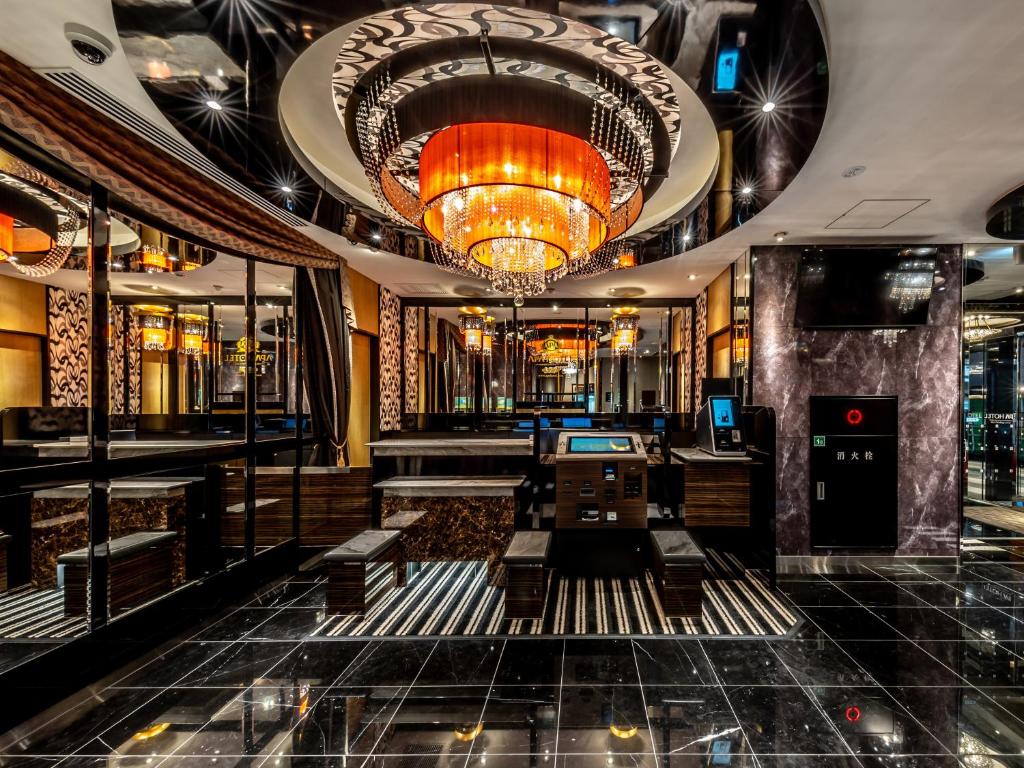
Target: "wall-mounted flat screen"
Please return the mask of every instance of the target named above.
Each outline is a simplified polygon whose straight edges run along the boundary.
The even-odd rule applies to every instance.
[[[635,447],[632,441],[627,437],[595,436],[571,436],[568,441],[568,448],[567,453],[571,454],[590,453],[598,453],[602,454],[613,453],[636,453]]]
[[[937,249],[925,247],[837,247],[806,249],[801,258],[798,275],[798,291],[795,326],[809,328],[904,328],[927,324],[929,304],[935,282]]]

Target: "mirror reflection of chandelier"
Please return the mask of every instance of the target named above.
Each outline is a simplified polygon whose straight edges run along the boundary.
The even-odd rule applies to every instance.
[[[133,308],[139,319],[139,324],[141,332],[141,344],[144,351],[167,351],[174,346],[173,318],[174,313],[171,307],[154,305],[135,305]]]
[[[180,326],[179,351],[184,354],[198,357],[206,351],[207,329],[207,318],[201,315],[183,313],[178,315]]]
[[[627,355],[635,350],[638,336],[639,320],[638,308],[633,307],[617,307],[612,314],[612,337],[611,342],[612,352],[616,355]]]
[[[975,314],[973,315],[966,315],[964,319],[963,338],[966,343],[976,343],[995,335],[1006,329],[1019,324],[1020,320],[1014,317]]]
[[[485,329],[487,322],[486,308],[481,307],[460,307],[459,324],[464,337],[465,348],[468,353],[473,354],[482,352],[484,348]]]

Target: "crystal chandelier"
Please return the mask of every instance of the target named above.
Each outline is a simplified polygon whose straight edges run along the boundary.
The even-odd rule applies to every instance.
[[[1004,318],[993,318],[988,315],[970,315],[965,318],[964,323],[963,338],[966,343],[976,343],[999,333],[1000,328],[995,326],[1001,326],[1005,323],[1000,322]]]
[[[621,356],[629,354],[635,349],[638,335],[639,319],[638,309],[634,307],[619,307],[612,313],[612,335],[611,346],[613,354]]]

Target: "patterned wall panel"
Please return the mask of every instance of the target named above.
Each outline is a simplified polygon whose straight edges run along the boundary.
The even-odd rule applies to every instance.
[[[404,411],[408,413],[416,413],[419,409],[418,399],[419,391],[419,307],[406,307],[404,311],[404,335],[403,344],[404,366]]]
[[[707,374],[707,326],[708,304],[708,293],[706,288],[697,298],[695,312],[696,316],[695,347],[693,354],[695,362],[694,367],[694,381],[695,405],[698,409],[703,402],[702,391],[702,383]]]
[[[48,286],[47,293],[49,381],[51,406],[88,406],[89,338],[88,294]]]
[[[138,414],[141,410],[141,331],[137,316],[125,306],[112,307],[112,337],[110,347],[110,406],[112,414]],[[125,410],[125,388],[124,383],[127,374],[128,411]]]
[[[396,430],[400,428],[401,420],[401,400],[402,396],[401,367],[402,344],[400,315],[401,309],[398,297],[387,289],[381,286],[379,294],[379,329],[380,430]]]
[[[694,312],[692,307],[685,307],[682,311],[681,329],[682,337],[682,353],[683,357],[682,370],[684,374],[682,392],[682,412],[689,412],[693,409],[692,398],[691,379],[693,375],[693,337],[692,333]]]

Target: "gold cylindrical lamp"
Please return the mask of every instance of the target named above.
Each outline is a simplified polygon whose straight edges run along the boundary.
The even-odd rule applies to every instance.
[[[484,307],[461,307],[459,318],[460,328],[463,332],[466,349],[468,353],[479,353],[483,350],[484,342],[484,334],[487,316]]]
[[[149,351],[166,351],[174,347],[174,337],[173,324],[174,312],[170,307],[155,305],[136,305],[132,308],[139,318],[142,349]]]
[[[611,344],[612,352],[617,355],[625,355],[630,353],[635,349],[638,335],[639,319],[638,309],[634,307],[620,307],[615,309],[611,317],[612,325],[612,335]]]
[[[197,314],[179,313],[178,317],[179,327],[179,343],[178,348],[181,353],[198,357],[207,351],[207,332],[208,322],[205,316]]]
[[[493,352],[493,340],[495,329],[495,317],[486,315],[483,332],[483,338],[482,355],[490,357]]]

